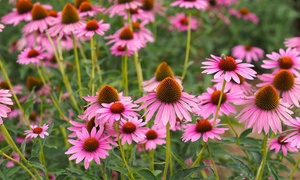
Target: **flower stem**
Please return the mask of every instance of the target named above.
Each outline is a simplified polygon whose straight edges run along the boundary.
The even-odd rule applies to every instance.
[[[105,180],[107,179],[105,171],[104,171],[102,166],[100,163],[99,168],[100,172],[102,176],[102,179]]]
[[[205,143],[207,144],[207,149],[211,162],[213,166],[214,171],[216,176],[216,180],[219,180],[219,177],[215,163],[212,157],[212,155],[209,149],[208,144],[209,143]]]
[[[151,160],[150,171],[154,171],[154,156],[155,158],[154,154],[154,150],[150,150],[149,154],[150,153]]]
[[[204,152],[208,145],[208,143],[204,143],[206,144],[203,146],[196,159],[192,165],[191,168],[192,168],[201,161],[202,156]]]
[[[50,180],[49,179],[48,171],[46,167],[46,163],[42,144],[40,137],[39,139],[40,151],[40,155],[39,153],[40,158],[45,170],[45,176],[46,180]]]
[[[94,86],[93,81],[95,77],[95,71],[96,55],[96,49],[94,43],[94,37],[91,37],[90,42],[91,56],[92,62],[91,77],[90,82],[91,94],[94,95],[95,88],[95,84]],[[100,77],[102,80],[101,74]]]
[[[7,158],[19,165],[31,176],[34,180],[37,180],[35,176],[33,175],[29,169],[20,162],[4,153],[4,152],[0,150],[0,153]]]
[[[73,46],[74,54],[75,58],[75,62],[77,70],[77,79],[78,83],[79,91],[80,98],[82,98],[82,89],[81,80],[80,65],[78,55],[77,46],[77,42],[74,34],[72,34]]]
[[[231,122],[229,118],[227,117],[229,116],[224,115],[231,129],[234,133],[236,137],[237,145],[241,146],[240,145],[240,142],[239,137]]]
[[[127,66],[128,62],[128,57],[127,52],[124,57],[122,59],[122,78],[123,86],[125,90],[125,95],[128,95],[128,75],[127,70],[128,66],[127,68],[128,64]]]
[[[171,146],[170,139],[170,125],[171,124],[167,123],[166,128],[166,152],[165,165],[163,175],[163,179],[166,180],[167,180],[167,176],[168,168],[170,157],[170,147],[171,149],[170,144]]]
[[[219,112],[221,104],[221,103],[223,96],[226,83],[225,79],[224,78],[222,85],[221,93],[220,94],[217,107],[216,112],[214,118],[214,126],[216,122],[216,120],[218,117]]]
[[[264,167],[266,163],[267,155],[268,147],[267,149],[267,144],[268,134],[265,134],[264,137],[262,149],[263,158],[259,167],[256,177],[257,180],[261,180],[263,175]]]
[[[297,169],[300,162],[300,158],[299,158],[294,167],[293,168],[293,169],[290,176],[289,175],[289,180],[292,180],[295,173]]]
[[[183,81],[187,71],[188,65],[189,56],[190,52],[190,48],[191,34],[191,13],[192,12],[188,11],[188,22],[187,37],[186,51],[184,63],[183,69],[182,78],[181,77],[182,81]]]

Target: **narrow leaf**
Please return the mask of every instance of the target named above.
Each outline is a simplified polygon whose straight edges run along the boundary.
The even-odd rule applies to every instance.
[[[149,180],[157,180],[156,176],[149,170],[147,169],[141,169],[135,172],[144,179]]]

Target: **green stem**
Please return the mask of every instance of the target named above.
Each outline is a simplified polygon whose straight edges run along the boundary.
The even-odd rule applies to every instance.
[[[231,122],[227,115],[224,115],[231,129],[234,133],[236,137],[237,145],[241,146],[240,145],[240,142],[239,137]]]
[[[168,168],[170,157],[170,147],[171,149],[170,144],[171,146],[170,139],[170,125],[171,124],[167,123],[166,128],[166,152],[165,165],[163,175],[163,179],[166,180],[167,180],[167,176]]]
[[[91,36],[90,43],[91,57],[92,61],[91,76],[90,82],[91,94],[94,95],[95,88],[95,84],[94,86],[93,81],[95,77],[95,64],[96,54],[95,50],[96,50],[94,43],[94,38],[92,37]]]
[[[28,168],[21,163],[15,159],[9,156],[2,151],[0,149],[0,153],[7,158],[19,165],[31,176],[34,180],[37,180],[35,177]]]
[[[48,171],[46,167],[46,163],[42,144],[40,137],[39,139],[40,151],[40,158],[45,170],[45,176],[46,180],[49,180],[49,176]]]
[[[74,34],[72,34],[73,46],[74,54],[75,58],[75,62],[77,71],[77,79],[78,83],[79,91],[80,98],[82,98],[82,89],[81,80],[80,65],[78,55],[77,46],[77,42]]]
[[[123,80],[122,80],[124,88],[125,88],[125,95],[128,95],[128,75],[127,70],[128,66],[127,68],[128,61],[128,57],[127,52],[124,57],[123,59],[122,57],[122,76]]]
[[[189,56],[190,52],[190,48],[191,34],[191,13],[192,12],[188,11],[188,22],[187,37],[186,51],[183,70],[182,77],[182,81],[183,81],[187,71],[188,65]]]
[[[261,180],[263,175],[264,168],[266,163],[267,155],[268,150],[267,145],[268,134],[265,134],[264,137],[262,149],[263,158],[260,165],[256,176],[256,180]]]
[[[141,64],[138,57],[138,53],[136,50],[134,53],[134,58],[136,69],[137,74],[138,82],[139,91],[142,92],[143,92],[142,88],[143,76],[142,71]]]
[[[289,176],[289,180],[292,180],[295,173],[297,169],[300,162],[300,157],[293,168],[291,175]]]
[[[212,157],[212,155],[209,149],[208,144],[207,142],[207,149],[211,162],[213,166],[214,171],[216,176],[216,180],[219,180],[219,177],[217,169],[214,161]]]
[[[103,169],[101,164],[100,163],[99,168],[100,172],[102,176],[102,179],[105,180],[107,179],[105,171]]]
[[[150,150],[149,154],[150,152],[151,161],[150,170],[153,171],[154,171],[154,158],[155,160],[154,156],[155,158],[154,154],[154,150]]]
[[[216,112],[214,118],[214,126],[216,122],[216,120],[218,117],[219,112],[221,104],[221,103],[223,96],[226,83],[225,79],[224,78],[222,85],[221,93],[220,94],[217,107]]]
[[[199,153],[195,161],[194,162],[191,167],[192,168],[201,161],[203,154],[208,145],[208,143],[205,143],[205,144]]]

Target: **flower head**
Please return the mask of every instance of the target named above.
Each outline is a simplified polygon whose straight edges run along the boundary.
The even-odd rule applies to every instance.
[[[290,133],[284,138],[284,142],[290,142],[291,147],[297,147],[299,150],[300,146],[300,118],[298,117],[294,117],[296,118],[291,118],[285,121],[284,124],[291,128],[283,132],[288,133]]]
[[[36,125],[31,125],[31,130],[25,130],[26,139],[29,138],[37,138],[38,136],[43,139],[45,136],[49,136],[49,132],[48,134],[47,129],[49,128],[47,124],[45,124],[41,127],[40,127]]]
[[[102,7],[97,5],[91,4],[90,2],[86,1],[81,3],[78,9],[79,11],[79,16],[84,17],[84,16],[88,16],[93,17],[99,13],[104,11],[106,9]]]
[[[248,9],[244,7],[241,8],[237,10],[235,9],[229,9],[229,13],[232,15],[237,17],[238,18],[242,18],[244,20],[249,20],[253,22],[255,24],[257,24],[259,22],[259,18],[253,13],[250,12],[249,9]]]
[[[141,144],[145,144],[145,149],[148,150],[155,150],[157,146],[157,145],[161,145],[166,143],[165,139],[163,138],[166,138],[166,128],[162,128],[162,127],[158,125],[154,125],[150,130],[150,128],[146,128],[145,135],[144,141],[143,139],[140,143]]]
[[[125,56],[127,53],[127,55],[129,58],[132,54],[133,56],[134,51],[132,50],[127,49],[126,46],[113,46],[109,49],[111,50],[111,54],[115,55],[116,56]]]
[[[229,128],[221,128],[218,126],[222,126],[225,124],[219,124],[220,120],[221,119],[217,119],[215,125],[213,119],[209,120],[205,119],[198,119],[196,123],[197,124],[187,124],[183,134],[182,139],[185,143],[186,142],[190,140],[193,142],[197,140],[202,136],[204,142],[207,142],[209,138],[212,139],[216,138],[217,139],[221,140],[221,138],[219,135],[219,134],[223,134]]]
[[[28,48],[24,49],[18,57],[17,63],[22,64],[23,64],[27,65],[33,63],[31,64],[39,65],[41,60],[45,59],[47,57],[47,53],[45,53],[43,48],[39,46],[38,47],[32,48]]]
[[[146,125],[146,122],[143,122],[143,119],[139,119],[136,117],[131,118],[131,117],[126,120],[121,120],[120,127],[120,136],[121,142],[123,145],[127,142],[128,144],[132,144],[132,141],[138,143],[143,140],[146,136],[145,134],[146,128],[143,127]]]
[[[94,126],[90,134],[84,127],[81,131],[76,132],[78,139],[79,140],[68,140],[73,146],[66,151],[65,154],[72,154],[69,159],[70,160],[76,159],[76,163],[77,163],[81,162],[84,158],[84,165],[85,169],[88,169],[90,163],[93,159],[97,164],[100,164],[100,158],[104,159],[110,154],[106,151],[112,149],[112,148],[109,144],[106,139],[108,138],[107,136],[103,136],[103,130],[100,129],[98,132]]]
[[[172,4],[171,2],[171,6],[178,6],[182,8],[187,8],[187,9],[191,8],[195,8],[199,10],[205,10],[208,6],[209,5],[207,1],[205,0],[175,0]]]
[[[11,112],[11,108],[5,105],[13,105],[13,103],[10,97],[12,96],[10,92],[9,91],[9,90],[0,89],[0,103],[1,101],[0,106],[0,125],[4,124],[3,123],[3,122],[2,118],[6,118],[8,113]]]
[[[300,48],[300,37],[291,37],[293,38],[289,38],[285,39],[284,43],[286,47],[291,48],[296,48],[299,52]]]
[[[150,0],[142,0],[142,4],[140,8],[139,6],[139,9],[142,10],[143,17],[142,21],[147,23],[150,22],[154,22],[155,20],[155,14],[158,14],[163,16],[165,13],[163,12],[167,9],[163,7],[161,2],[160,1]]]
[[[186,31],[188,30],[189,18],[185,14],[181,13],[178,13],[174,16],[172,16],[169,18],[171,25],[169,28],[171,30]],[[197,20],[193,17],[191,17],[190,20],[190,26],[191,30],[196,30],[198,25]]]
[[[233,57],[237,58],[238,59],[245,59],[247,63],[251,63],[253,59],[253,61],[257,61],[264,56],[264,51],[260,48],[249,45],[238,45],[234,47],[233,46],[232,53]]]
[[[120,14],[118,13],[123,12],[130,9],[135,9],[139,7],[140,5],[141,7],[141,2],[137,0],[115,0],[113,5],[106,10],[105,12],[111,15],[109,16],[111,17],[115,15],[116,14]]]
[[[214,59],[207,58],[207,60],[209,61],[201,63],[205,66],[201,67],[205,69],[203,73],[211,74],[216,73],[214,76],[215,79],[221,77],[222,75],[227,82],[229,82],[232,78],[236,83],[240,83],[240,79],[238,76],[238,74],[246,79],[250,79],[251,80],[256,76],[256,72],[252,69],[249,67],[253,67],[253,65],[246,63],[242,63],[241,64],[242,60],[232,58],[231,56],[224,56],[220,57],[212,55],[210,56]]]
[[[285,142],[284,140],[285,136],[278,136],[280,137],[270,140],[270,148],[268,149],[273,150],[275,150],[276,155],[281,150],[285,156],[287,156],[288,150],[292,152],[298,152],[298,149],[296,147],[292,147],[291,144],[291,142]]]
[[[95,20],[89,20],[86,24],[86,25],[81,28],[78,29],[74,31],[74,34],[79,37],[84,36],[90,38],[96,33],[102,36],[103,36],[105,31],[107,31],[110,27],[110,25],[106,23],[103,23],[103,20],[101,20],[98,22]]]

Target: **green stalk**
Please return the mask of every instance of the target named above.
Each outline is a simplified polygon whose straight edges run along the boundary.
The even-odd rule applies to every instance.
[[[95,88],[95,84],[94,86],[93,81],[95,77],[95,60],[96,56],[95,52],[96,54],[95,50],[96,50],[94,43],[94,38],[92,37],[91,36],[90,43],[91,57],[92,61],[91,76],[90,82],[91,94],[94,95]]]
[[[105,171],[103,169],[101,164],[100,163],[99,168],[100,172],[102,176],[102,179],[105,180],[107,179]]]
[[[289,180],[292,180],[295,173],[298,167],[300,162],[300,158],[299,158],[294,167],[293,168],[293,169],[290,176],[289,175]]]
[[[183,70],[182,76],[181,80],[182,78],[182,82],[183,81],[187,71],[188,65],[189,56],[190,52],[190,48],[191,34],[191,13],[192,12],[188,11],[188,22],[187,37],[186,51]]]
[[[46,163],[42,144],[40,137],[39,139],[38,142],[39,140],[40,150],[40,155],[39,153],[40,158],[45,170],[45,176],[46,180],[49,180],[49,176],[48,171],[46,167]]]
[[[122,79],[123,85],[125,89],[125,95],[128,95],[128,75],[127,70],[128,66],[127,68],[128,64],[127,66],[128,62],[128,58],[127,51],[125,55],[123,59],[122,57]]]
[[[227,117],[229,116],[224,115],[231,129],[234,133],[236,137],[237,144],[240,146],[240,142],[239,137],[231,122],[229,118]]]
[[[212,157],[212,155],[209,149],[209,147],[207,147],[207,149],[211,162],[213,166],[214,171],[216,176],[216,180],[219,180],[219,177],[215,163]]]
[[[79,91],[80,98],[82,98],[82,88],[81,79],[80,66],[78,54],[77,47],[77,42],[74,34],[72,34],[73,46],[74,54],[75,58],[75,62],[77,71],[77,79],[78,83]]]
[[[261,180],[263,175],[264,168],[266,163],[267,155],[268,150],[267,145],[268,134],[265,134],[264,137],[262,149],[263,158],[260,165],[256,176],[256,180]]]
[[[163,175],[163,179],[166,180],[167,178],[168,167],[170,158],[170,148],[171,150],[170,144],[171,146],[170,139],[170,125],[171,124],[167,123],[166,128],[166,152],[165,165]]]
[[[218,102],[217,108],[216,111],[214,118],[214,126],[216,122],[216,120],[218,117],[219,112],[221,104],[222,98],[223,96],[226,83],[225,78],[222,84],[222,87]]]
[[[196,159],[192,165],[191,168],[192,168],[201,161],[202,157],[203,154],[208,145],[208,143],[204,143],[206,144],[203,146]]]
[[[154,156],[155,158],[154,154],[154,150],[150,150],[149,154],[150,153],[151,160],[150,171],[154,171]]]

